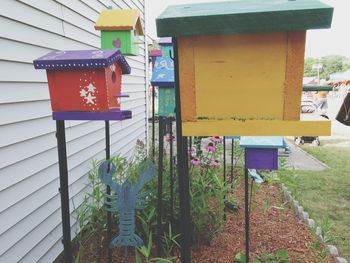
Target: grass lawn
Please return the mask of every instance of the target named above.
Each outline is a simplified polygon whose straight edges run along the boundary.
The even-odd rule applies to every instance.
[[[349,260],[350,258],[350,148],[340,147],[322,147],[302,146],[303,149],[321,161],[327,164],[330,168],[323,171],[281,171],[281,181],[285,183],[295,199],[299,201],[306,211],[309,212],[311,218],[315,219],[317,225],[322,226],[326,220],[330,220],[334,225],[331,232],[334,239],[333,244],[336,245],[341,256]]]

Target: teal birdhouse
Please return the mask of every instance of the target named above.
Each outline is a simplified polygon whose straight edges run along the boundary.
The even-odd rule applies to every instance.
[[[175,117],[175,89],[172,87],[168,88],[159,88],[158,99],[158,112],[159,116],[170,117]]]
[[[132,55],[137,56],[139,53],[139,45],[141,42],[139,37],[144,35],[144,32],[139,12],[138,10],[131,9],[129,10],[106,10],[102,11],[95,25],[95,30],[101,30],[101,49],[119,49],[123,55]]]
[[[162,56],[166,57],[170,57],[173,56],[174,52],[173,54],[172,38],[170,37],[163,37],[165,38],[160,38],[159,43],[159,44],[161,47],[162,52]]]

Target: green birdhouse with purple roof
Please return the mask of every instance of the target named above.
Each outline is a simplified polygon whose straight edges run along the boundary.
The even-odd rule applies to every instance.
[[[138,38],[144,35],[144,32],[141,20],[139,11],[134,9],[127,10],[106,10],[102,11],[95,25],[95,30],[101,30],[101,49],[119,49],[123,55],[132,55],[137,56],[139,53],[139,44],[143,42]]]

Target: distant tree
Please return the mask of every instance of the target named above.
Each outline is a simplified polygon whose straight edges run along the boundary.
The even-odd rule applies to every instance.
[[[304,76],[308,77],[317,75],[317,69],[313,69],[313,65],[320,64],[322,64],[322,68],[320,72],[320,78],[328,80],[330,78],[330,74],[332,74],[336,72],[341,72],[345,71],[350,68],[350,60],[344,56],[338,55],[328,55],[330,56],[321,57],[320,59],[314,58],[307,58],[305,59],[304,70]]]
[[[307,77],[316,76],[317,74],[317,70],[315,69],[313,69],[313,65],[317,64],[318,63],[318,59],[316,58],[312,58],[308,57],[310,58],[306,58],[304,64],[304,76]]]

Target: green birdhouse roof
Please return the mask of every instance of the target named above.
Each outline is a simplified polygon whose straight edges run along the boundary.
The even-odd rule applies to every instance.
[[[272,32],[295,31],[325,28],[330,28],[333,14],[333,8],[317,0],[240,0],[236,1],[231,1],[170,6],[156,19],[158,37],[181,36],[212,35],[232,34],[236,33],[255,32]]]

